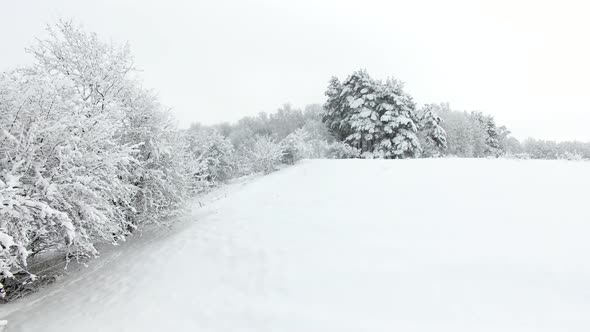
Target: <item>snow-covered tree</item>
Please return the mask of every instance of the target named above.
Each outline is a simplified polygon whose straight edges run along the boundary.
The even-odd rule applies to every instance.
[[[168,216],[172,215],[179,211],[188,195],[188,189],[189,175],[185,166],[185,147],[183,143],[182,136],[177,129],[170,112],[159,103],[153,93],[132,85],[127,88],[121,104],[126,109],[124,124],[120,136],[121,143],[130,144],[139,144],[138,152],[135,156],[138,162],[133,167],[133,175],[131,179],[137,190],[133,204],[137,212],[133,218],[135,224],[148,223],[161,223],[166,221]]]
[[[501,154],[500,135],[494,119],[492,116],[486,116],[483,124],[486,135],[486,151],[485,151],[487,155],[497,155]]]
[[[379,142],[383,134],[383,130],[380,115],[377,109],[377,91],[380,87],[378,83],[371,78],[366,71],[360,70],[349,76],[343,84],[343,88],[341,95],[346,103],[344,109],[348,110],[345,119],[352,132],[346,139],[348,143],[364,151],[374,151],[375,144]]]
[[[421,150],[417,135],[417,125],[418,121],[415,111],[415,104],[410,96],[403,91],[403,84],[395,79],[388,79],[385,83],[373,80],[364,69],[353,73],[341,84],[335,77],[331,80],[326,93],[328,100],[324,108],[323,120],[336,136],[369,155],[386,158],[399,158],[414,157],[420,154]]]
[[[291,164],[300,159],[304,159],[323,158],[327,155],[330,144],[323,136],[322,134],[315,131],[309,132],[307,125],[302,128],[298,129],[286,137],[281,143],[283,147],[283,159],[286,164]]]
[[[308,143],[310,139],[310,134],[303,129],[298,129],[284,138],[281,142],[283,149],[283,157],[282,161],[288,164],[292,164],[301,159],[308,157],[310,147]]]
[[[336,77],[331,77],[328,87],[325,93],[327,97],[327,101],[323,109],[322,120],[335,136],[337,140],[344,141],[352,132],[349,122],[350,111],[348,103],[344,95],[345,93],[343,85]]]
[[[446,132],[447,144],[446,154],[448,155],[462,157],[474,157],[474,151],[473,134],[474,130],[473,123],[469,113],[456,111],[451,110],[449,104],[444,103],[437,105],[437,115],[441,117],[441,122],[440,124]]]
[[[332,143],[335,139],[326,124],[322,122],[323,109],[322,105],[316,104],[306,105],[304,112],[304,119],[305,121],[302,127],[310,136],[310,138],[324,141],[328,143]]]
[[[246,174],[257,172],[262,172],[265,174],[269,173],[275,170],[283,158],[284,152],[283,147],[268,136],[257,136],[252,145],[244,148],[242,152],[242,159],[246,164],[242,167]]]
[[[442,120],[438,115],[436,111],[439,105],[433,104],[428,104],[423,107],[421,111],[421,120],[420,124],[421,130],[421,134],[424,138],[424,143],[422,144],[424,152],[428,156],[437,157],[441,155],[442,151],[447,148],[447,138],[446,132],[440,124]]]
[[[380,119],[383,124],[384,135],[378,146],[377,151],[380,155],[386,158],[402,158],[415,157],[419,156],[422,150],[417,135],[418,130],[417,125],[419,122],[415,110],[415,104],[410,95],[404,92],[402,83],[394,79],[389,79],[381,87],[379,95],[377,108],[381,115]]]
[[[268,125],[272,133],[272,137],[278,141],[282,140],[290,134],[299,129],[303,126],[305,121],[302,110],[297,109],[293,108],[290,104],[285,104],[275,112],[268,115]]]
[[[60,22],[47,30],[49,35],[27,50],[36,58],[33,65],[0,75],[0,242],[0,270],[7,277],[14,271],[27,270],[27,257],[48,250],[62,250],[68,259],[97,255],[96,243],[120,241],[142,222],[161,222],[168,213],[180,207],[183,197],[183,166],[176,131],[167,112],[133,77],[133,63],[128,48],[100,41],[96,35],[87,33],[69,22]]]
[[[471,116],[475,124],[474,126],[478,144],[476,150],[479,152],[475,155],[480,157],[484,156],[499,155],[501,150],[500,149],[499,134],[494,120],[492,116],[487,116],[480,112],[472,112]]]
[[[434,105],[437,106],[436,111],[442,120],[440,125],[446,131],[447,137],[447,145],[446,154],[464,157],[484,157],[492,155],[499,155],[503,153],[505,148],[503,142],[508,140],[509,131],[503,126],[497,127],[493,118],[480,112],[464,112],[454,111],[450,109],[448,104]]]
[[[5,229],[32,254],[51,248],[66,249],[70,255],[77,257],[97,254],[93,244],[96,240],[111,241],[127,234],[130,224],[126,216],[133,211],[132,200],[136,188],[126,180],[131,176],[131,166],[136,163],[137,146],[120,144],[113,134],[120,127],[124,114],[105,101],[102,105],[81,98],[72,82],[58,73],[48,77],[42,72],[32,69],[22,74],[14,72],[8,79],[12,81],[12,99],[16,104],[3,100],[2,104],[13,115],[9,126],[3,128],[3,139],[12,142],[6,145],[2,144],[2,165],[5,190],[12,193],[2,212],[7,223]]]
[[[230,178],[237,170],[235,149],[230,140],[222,135],[218,130],[207,128],[191,128],[185,134],[186,165],[190,176],[190,188],[193,193],[197,193],[208,189]]]

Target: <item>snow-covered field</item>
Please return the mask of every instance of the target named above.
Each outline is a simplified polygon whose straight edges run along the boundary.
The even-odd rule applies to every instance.
[[[210,195],[203,208],[197,202],[189,219],[165,234],[144,233],[117,250],[107,251],[101,258],[37,294],[0,308],[0,319],[8,319],[7,331],[293,331],[302,332],[319,331],[454,331],[590,331],[590,210],[587,197],[590,189],[590,162],[439,159],[435,160],[324,160],[306,161],[267,176],[227,186]]]

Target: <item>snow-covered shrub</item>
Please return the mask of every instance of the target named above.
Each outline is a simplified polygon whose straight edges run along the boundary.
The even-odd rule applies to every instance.
[[[191,190],[195,193],[206,190],[211,187],[216,185],[223,181],[228,179],[236,172],[237,162],[234,148],[230,140],[220,134],[220,132],[214,129],[190,129],[185,133],[186,148],[186,163],[190,177],[190,182]]]
[[[565,152],[559,156],[559,159],[561,159],[573,161],[581,161],[585,159],[579,153],[566,151],[567,152]]]
[[[531,159],[531,155],[527,153],[507,153],[502,157],[510,159],[519,159],[526,160]]]
[[[360,153],[360,158],[365,159],[377,159],[382,158],[382,153],[378,151],[373,152],[367,151]]]
[[[331,144],[324,140],[320,139],[310,139],[307,143],[306,153],[304,158],[311,159],[323,158],[327,158],[329,150]]]
[[[297,161],[303,158],[304,151],[305,147],[305,133],[298,130],[288,135],[280,143],[283,149],[283,155],[281,161],[287,164],[293,164]]]
[[[327,158],[336,159],[344,159],[359,158],[361,154],[360,155],[360,150],[353,147],[343,142],[334,142],[329,144],[326,155]]]
[[[318,158],[322,156],[322,151],[318,151],[309,133],[304,128],[299,128],[287,136],[281,143],[283,147],[283,162],[289,164],[293,164],[294,162],[304,158]]]
[[[188,177],[185,166],[183,141],[169,113],[156,99],[152,93],[131,86],[123,99],[126,111],[124,127],[121,133],[121,141],[129,144],[138,145],[138,152],[135,156],[138,162],[133,166],[133,175],[130,180],[136,187],[136,194],[132,203],[137,212],[133,219],[134,224],[151,223],[164,223],[168,221],[168,217],[177,213],[188,195]]]
[[[84,100],[73,82],[66,77],[54,73],[52,77],[46,77],[40,68],[32,68],[24,73],[14,72],[2,77],[3,83],[11,86],[1,102],[7,111],[4,115],[12,120],[0,122],[3,141],[8,143],[0,145],[0,150],[3,188],[2,221],[2,231],[13,237],[14,241],[32,254],[49,249],[62,249],[74,257],[93,255],[97,253],[92,243],[99,241],[111,241],[128,233],[130,225],[128,214],[133,213],[132,199],[136,188],[127,180],[132,176],[131,169],[136,162],[137,146],[122,144],[113,135],[120,127],[125,113],[105,99],[96,103],[92,96]],[[25,267],[25,260],[21,259],[21,268]]]
[[[176,130],[169,121],[167,112],[131,76],[133,64],[127,48],[99,41],[96,35],[85,33],[68,22],[61,22],[48,30],[50,37],[27,50],[36,57],[34,65],[0,75],[0,242],[0,271],[8,277],[12,271],[27,270],[27,257],[49,250],[61,250],[68,259],[93,256],[98,253],[94,245],[99,242],[116,242],[122,240],[142,221],[162,221],[164,216],[180,207],[184,194],[183,154]]]
[[[281,163],[284,153],[283,147],[268,136],[257,136],[251,146],[245,147],[242,153],[243,159],[245,159],[246,164],[243,168],[244,173],[251,173],[262,172],[266,174],[276,170],[277,166]]]
[[[307,159],[324,158],[329,157],[331,151],[332,158],[337,158],[335,157],[338,153],[333,150],[342,149],[346,147],[352,148],[344,143],[339,142],[331,144],[321,137],[315,137],[314,133],[308,132],[308,127],[305,126],[288,135],[281,143],[285,149],[285,154],[284,158],[286,163],[292,163],[300,159]],[[332,148],[332,144],[336,144],[336,146]]]

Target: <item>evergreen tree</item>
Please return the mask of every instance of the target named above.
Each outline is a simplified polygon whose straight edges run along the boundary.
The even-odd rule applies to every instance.
[[[415,157],[419,155],[421,151],[420,144],[416,134],[418,121],[415,111],[415,104],[410,96],[403,91],[403,84],[395,79],[389,79],[384,83],[372,79],[365,70],[359,70],[350,75],[342,84],[334,77],[330,82],[326,93],[328,97],[323,116],[323,121],[334,133],[337,139],[348,142],[353,146],[372,156],[386,158],[400,158]]]
[[[322,114],[322,120],[333,134],[337,140],[342,141],[346,139],[351,132],[350,128],[345,118],[345,116],[348,110],[348,106],[342,96],[343,92],[343,86],[337,77],[332,77],[329,83],[328,88],[325,94],[328,98]]]
[[[500,138],[500,134],[498,129],[496,126],[495,121],[492,116],[487,116],[483,119],[485,120],[484,125],[486,135],[486,139],[485,141],[486,145],[486,149],[485,151],[487,155],[498,155],[501,153]]]
[[[501,151],[500,140],[499,142],[500,136],[494,120],[492,116],[487,116],[480,112],[472,112],[472,117],[476,123],[476,129],[477,127],[476,136],[477,150],[478,152],[476,156],[481,157],[495,155],[499,155]]]
[[[440,156],[442,151],[447,148],[447,142],[446,131],[440,124],[442,120],[435,111],[436,105],[430,104],[423,107],[421,118],[421,128],[425,143],[424,150],[427,155],[435,157]]]
[[[346,137],[346,141],[352,146],[356,147],[364,151],[373,151],[376,142],[378,142],[383,135],[383,127],[380,119],[380,115],[376,106],[377,91],[380,87],[363,69],[352,74],[343,84],[344,87],[342,93],[346,103],[348,112],[345,119],[353,132]]]
[[[422,150],[417,135],[418,130],[417,123],[419,123],[415,110],[415,104],[411,96],[403,91],[403,84],[395,79],[389,79],[381,87],[379,95],[377,108],[381,114],[380,118],[383,128],[383,136],[379,143],[377,151],[379,155],[388,158],[402,158],[415,157],[419,156]]]

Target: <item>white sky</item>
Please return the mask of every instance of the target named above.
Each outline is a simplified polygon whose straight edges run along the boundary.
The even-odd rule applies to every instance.
[[[499,123],[506,124],[515,136],[565,140],[575,139],[590,141],[590,107],[587,100],[590,90],[590,5],[582,1],[457,1],[298,0],[284,1],[183,1],[109,0],[105,1],[57,0],[0,0],[0,71],[30,62],[23,49],[44,34],[44,26],[60,18],[73,18],[87,29],[118,42],[130,42],[137,66],[143,70],[145,86],[158,91],[162,101],[172,108],[182,127],[194,122],[210,123],[231,121],[263,111],[272,112],[287,101],[297,107],[312,103],[323,103],[326,85],[332,75],[342,78],[356,69],[366,68],[374,78],[393,76],[406,82],[406,88],[419,104],[434,102],[450,102],[453,109],[483,111],[494,115]]]

